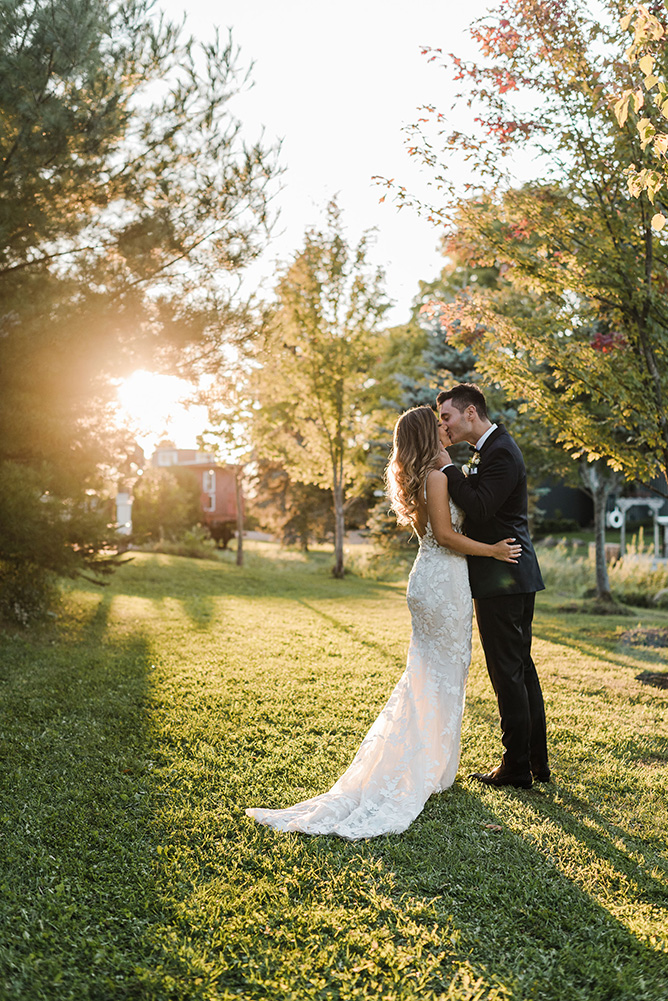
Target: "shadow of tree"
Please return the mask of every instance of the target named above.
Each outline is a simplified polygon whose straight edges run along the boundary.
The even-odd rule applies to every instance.
[[[664,1001],[668,970],[667,954],[642,941],[558,864],[548,850],[527,843],[492,807],[488,796],[474,794],[457,782],[452,790],[433,798],[406,833],[359,843],[341,843],[338,839],[294,836],[289,866],[318,871],[323,884],[344,866],[361,862],[372,863],[379,891],[388,893],[397,905],[420,913],[437,924],[442,960],[423,986],[433,996],[558,1001],[568,998],[599,1001]],[[658,908],[666,903],[666,887],[613,845],[614,831],[609,829],[592,844],[590,830],[583,827],[583,818],[593,819],[595,813],[580,803],[581,819],[570,809],[534,793],[501,793],[521,800],[563,829],[590,852],[593,863],[611,865],[621,876],[633,875],[633,885],[626,880],[624,890]],[[455,979],[466,976],[471,993],[450,994]],[[264,831],[267,850],[285,835]],[[289,869],[281,870],[279,860],[275,878],[289,880]],[[567,870],[569,859],[560,860]]]
[[[3,773],[3,847],[0,857],[2,926],[20,932],[6,937],[1,958],[3,998],[110,997],[113,986],[122,991],[137,979],[133,969],[146,950],[145,936],[159,901],[153,886],[154,833],[153,824],[151,737],[146,714],[151,656],[147,640],[138,633],[111,643],[104,635],[111,597],[105,593],[85,614],[80,636],[62,635],[58,644],[48,636],[15,638],[3,660],[9,668],[2,680],[2,728],[13,737]]]
[[[157,555],[147,564],[138,558],[115,573],[108,594],[124,594],[129,597],[146,597],[157,602],[172,599],[177,601],[196,628],[206,630],[218,615],[220,599],[228,598],[245,600],[292,599],[304,602],[314,598],[370,599],[397,592],[396,586],[384,582],[349,576],[336,581],[327,570],[318,564],[275,561],[267,557],[256,557],[251,567],[238,568],[233,565],[212,560],[184,560],[178,557]],[[170,570],[177,561],[179,568],[178,579]]]

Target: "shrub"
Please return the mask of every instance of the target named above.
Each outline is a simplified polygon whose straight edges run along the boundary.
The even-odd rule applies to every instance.
[[[57,594],[56,579],[53,574],[34,564],[27,563],[21,564],[0,561],[0,619],[23,626],[27,626],[46,617],[55,603]]]
[[[403,550],[396,543],[391,547],[380,545],[369,545],[359,546],[346,550],[346,563],[347,571],[361,578],[381,581],[393,581],[406,579],[416,555],[415,547],[405,544]]]
[[[382,496],[370,513],[367,523],[371,540],[378,545],[388,550],[393,550],[399,553],[404,553],[409,547],[414,556],[417,545],[417,540],[409,528],[397,524],[396,515],[390,511],[388,497]]]
[[[624,557],[608,567],[610,587],[614,598],[623,603],[641,607],[653,607],[656,594],[668,587],[668,565],[658,564],[646,550],[642,531],[633,537]],[[576,556],[572,547],[563,539],[555,547],[538,546],[539,562],[546,586],[573,597],[582,597],[595,589],[595,555]]]
[[[217,549],[216,544],[204,527],[195,526],[181,534],[178,538],[171,540],[166,539],[152,543],[147,543],[139,547],[144,551],[194,558],[206,558],[215,559]]]
[[[194,472],[186,468],[173,467],[169,468],[149,468],[134,486],[134,500],[132,513],[133,537],[141,541],[154,540],[178,542],[192,525],[196,523],[201,513],[199,481]]]
[[[109,524],[110,514],[106,504],[96,497],[90,497],[83,491],[78,499],[60,497],[51,486],[50,470],[46,466],[37,471],[13,462],[1,462],[0,468],[0,615],[6,619],[27,625],[31,621],[45,614],[50,600],[57,594],[55,578],[109,574],[120,560],[109,553],[117,538],[115,531]]]
[[[578,521],[574,519],[559,517],[553,517],[551,518],[535,518],[533,526],[533,536],[546,536],[569,532],[577,532],[581,527]]]
[[[586,591],[592,588],[595,583],[595,562],[586,555],[576,556],[577,550],[564,539],[553,546],[538,546],[537,550],[539,562],[543,578],[546,586],[571,597],[583,597]]]
[[[625,556],[610,568],[609,574],[611,589],[616,598],[625,603],[641,607],[649,607],[653,605],[656,594],[668,586],[668,566],[658,564],[649,556],[642,554],[631,554]]]

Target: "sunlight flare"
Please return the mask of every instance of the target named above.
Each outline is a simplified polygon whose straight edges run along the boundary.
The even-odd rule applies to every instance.
[[[117,391],[120,406],[119,420],[130,427],[144,449],[150,451],[163,439],[168,438],[179,448],[195,448],[198,435],[203,433],[209,424],[206,407],[187,403],[197,387],[178,377],[141,370],[137,370],[119,384]]]

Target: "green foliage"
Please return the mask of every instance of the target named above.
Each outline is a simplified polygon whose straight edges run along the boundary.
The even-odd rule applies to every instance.
[[[621,255],[605,234],[585,244],[572,234],[590,227],[586,212],[565,191],[534,184],[496,199],[480,199],[461,206],[456,241],[477,240],[477,253],[505,261],[508,267],[504,286],[496,293],[472,292],[452,310],[448,321],[459,324],[453,338],[476,344],[483,373],[502,382],[508,393],[524,397],[528,411],[554,430],[558,441],[576,454],[585,454],[591,461],[604,457],[627,477],[649,481],[664,467],[663,406],[657,407],[654,386],[661,401],[668,390],[666,369],[661,368],[654,383],[642,345],[648,337],[657,359],[668,349],[663,332],[654,319],[640,328],[633,313],[638,284],[630,288],[627,269],[633,266],[626,248]],[[617,222],[619,241],[627,228],[630,241],[640,220],[631,218],[635,209],[626,198]],[[532,309],[518,309],[517,298],[531,295]],[[521,240],[510,235],[523,225]],[[632,213],[630,218],[621,218],[622,211]]]
[[[389,510],[387,497],[381,497],[371,512],[367,524],[372,541],[383,548],[405,550],[410,546],[413,550],[416,544],[415,535],[405,527],[397,525],[395,514]]]
[[[453,56],[455,73],[482,129],[476,136],[445,132],[444,156],[463,151],[473,178],[466,200],[447,199],[441,212],[453,244],[468,261],[482,267],[497,267],[504,282],[499,289],[479,290],[471,284],[448,320],[458,323],[459,343],[474,346],[484,375],[503,384],[509,396],[526,400],[532,415],[548,425],[566,447],[593,460],[603,457],[628,477],[651,481],[659,472],[668,473],[668,322],[668,272],[663,237],[652,232],[652,210],[645,197],[635,200],[629,193],[619,163],[649,161],[634,126],[619,130],[609,95],[629,84],[634,73],[620,57],[625,41],[616,0],[593,7],[566,1],[555,6],[536,0],[512,0],[493,9],[470,29],[483,57],[469,64]],[[535,157],[535,181],[514,188],[508,173],[509,155],[518,150]],[[414,151],[422,154],[445,186],[439,155],[418,137]]]
[[[610,589],[615,600],[631,606],[653,608],[657,604],[655,600],[658,594],[668,587],[668,568],[655,560],[645,547],[641,528],[639,535],[633,538],[624,557],[612,563],[608,568]],[[556,546],[539,545],[538,552],[541,569],[546,586],[562,598],[583,598],[596,591],[596,561],[591,553],[576,549],[564,539]]]
[[[37,470],[16,462],[0,462],[0,616],[26,625],[45,614],[55,593],[53,579],[57,576],[74,577],[81,573],[109,574],[119,559],[109,555],[109,548],[116,543],[115,530],[110,526],[111,510],[99,497],[88,495],[82,488],[65,500],[49,490],[53,480],[50,469],[46,464]]]
[[[49,550],[70,545],[51,510],[64,509],[69,526],[79,525],[78,550],[93,555],[101,545],[98,529],[85,526],[84,498],[98,497],[101,506],[109,494],[104,485],[118,479],[132,449],[127,433],[115,430],[115,381],[150,361],[153,368],[188,367],[192,346],[212,348],[240,326],[246,312],[233,299],[233,273],[257,254],[265,236],[267,187],[274,172],[274,156],[260,145],[245,144],[229,102],[246,81],[230,38],[201,46],[165,18],[156,16],[151,0],[11,0],[0,14],[0,381],[0,462],[19,463],[50,501],[32,511],[43,516],[41,529],[24,533],[24,539],[41,538]],[[48,558],[55,574],[77,569],[68,552]]]
[[[323,791],[340,775],[403,669],[410,626],[403,588],[351,577],[335,582],[323,572],[326,556],[268,558],[273,547],[249,547],[247,567],[137,553],[103,591],[76,584],[67,597],[67,613],[47,629],[0,635],[0,734],[10,750],[0,776],[3,835],[0,845],[0,993],[9,1001],[129,997],[165,1001],[229,1001],[233,998],[459,1001],[538,998],[542,1001],[663,1001],[666,976],[667,697],[636,679],[645,668],[668,671],[668,650],[622,642],[630,626],[665,629],[667,613],[639,609],[633,620],[557,614],[548,593],[538,595],[534,651],[547,696],[555,785],[526,792],[483,790],[466,780],[467,773],[492,763],[499,749],[497,711],[480,648],[476,643],[468,687],[460,777],[451,790],[433,798],[406,834],[356,843],[272,832],[243,816],[246,805],[281,805]]]
[[[167,538],[149,543],[144,542],[141,546],[142,551],[199,559],[218,559],[218,553],[216,545],[210,535],[208,530],[200,526],[195,526],[187,530],[179,532],[174,539]]]
[[[614,105],[614,112],[620,128],[635,126],[643,151],[649,146],[654,156],[652,165],[639,168],[635,163],[628,164],[627,171],[629,191],[637,198],[645,191],[649,200],[658,210],[652,218],[653,229],[660,230],[665,226],[666,216],[664,212],[667,185],[666,156],[668,149],[668,135],[665,130],[665,120],[668,115],[668,85],[666,81],[666,31],[665,12],[660,9],[653,11],[646,4],[633,3],[620,22],[621,31],[633,29],[633,39],[625,54],[632,70],[636,71],[639,77],[621,93]]]
[[[176,541],[186,531],[201,521],[200,484],[197,476],[193,471],[183,468],[156,468],[150,467],[137,479],[134,489],[134,499],[132,512],[133,538],[139,541],[151,539]]]
[[[255,387],[261,407],[257,412],[255,443],[259,456],[281,463],[293,480],[332,489],[335,518],[335,576],[343,576],[344,493],[352,482],[372,424],[368,404],[375,345],[374,332],[388,305],[382,290],[382,273],[368,265],[366,236],[354,247],[347,242],[339,209],[334,201],[328,205],[326,231],[310,230],[306,234],[304,247],[286,267],[277,286],[277,304],[256,357]]]
[[[259,461],[257,471],[251,480],[251,496],[247,510],[257,517],[258,524],[267,531],[273,534],[285,545],[299,545],[303,551],[308,551],[309,541],[324,542],[330,540],[334,534],[334,516],[331,490],[326,490],[311,483],[304,483],[292,480],[285,469],[279,464],[266,461]]]
[[[53,574],[41,566],[25,562],[17,563],[0,560],[0,621],[26,626],[30,625],[37,621],[45,619],[55,606],[58,594]]]

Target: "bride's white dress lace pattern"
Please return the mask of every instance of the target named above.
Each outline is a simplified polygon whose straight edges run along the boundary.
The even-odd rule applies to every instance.
[[[351,765],[329,791],[285,809],[246,809],[247,815],[278,830],[318,834],[334,834],[353,840],[404,831],[421,812],[429,796],[453,785],[459,762],[461,725],[471,648],[472,603],[465,557],[438,545],[428,524],[409,577],[407,597],[413,623],[406,669],[386,704],[365,737]],[[460,531],[464,514],[450,501],[453,528]]]

